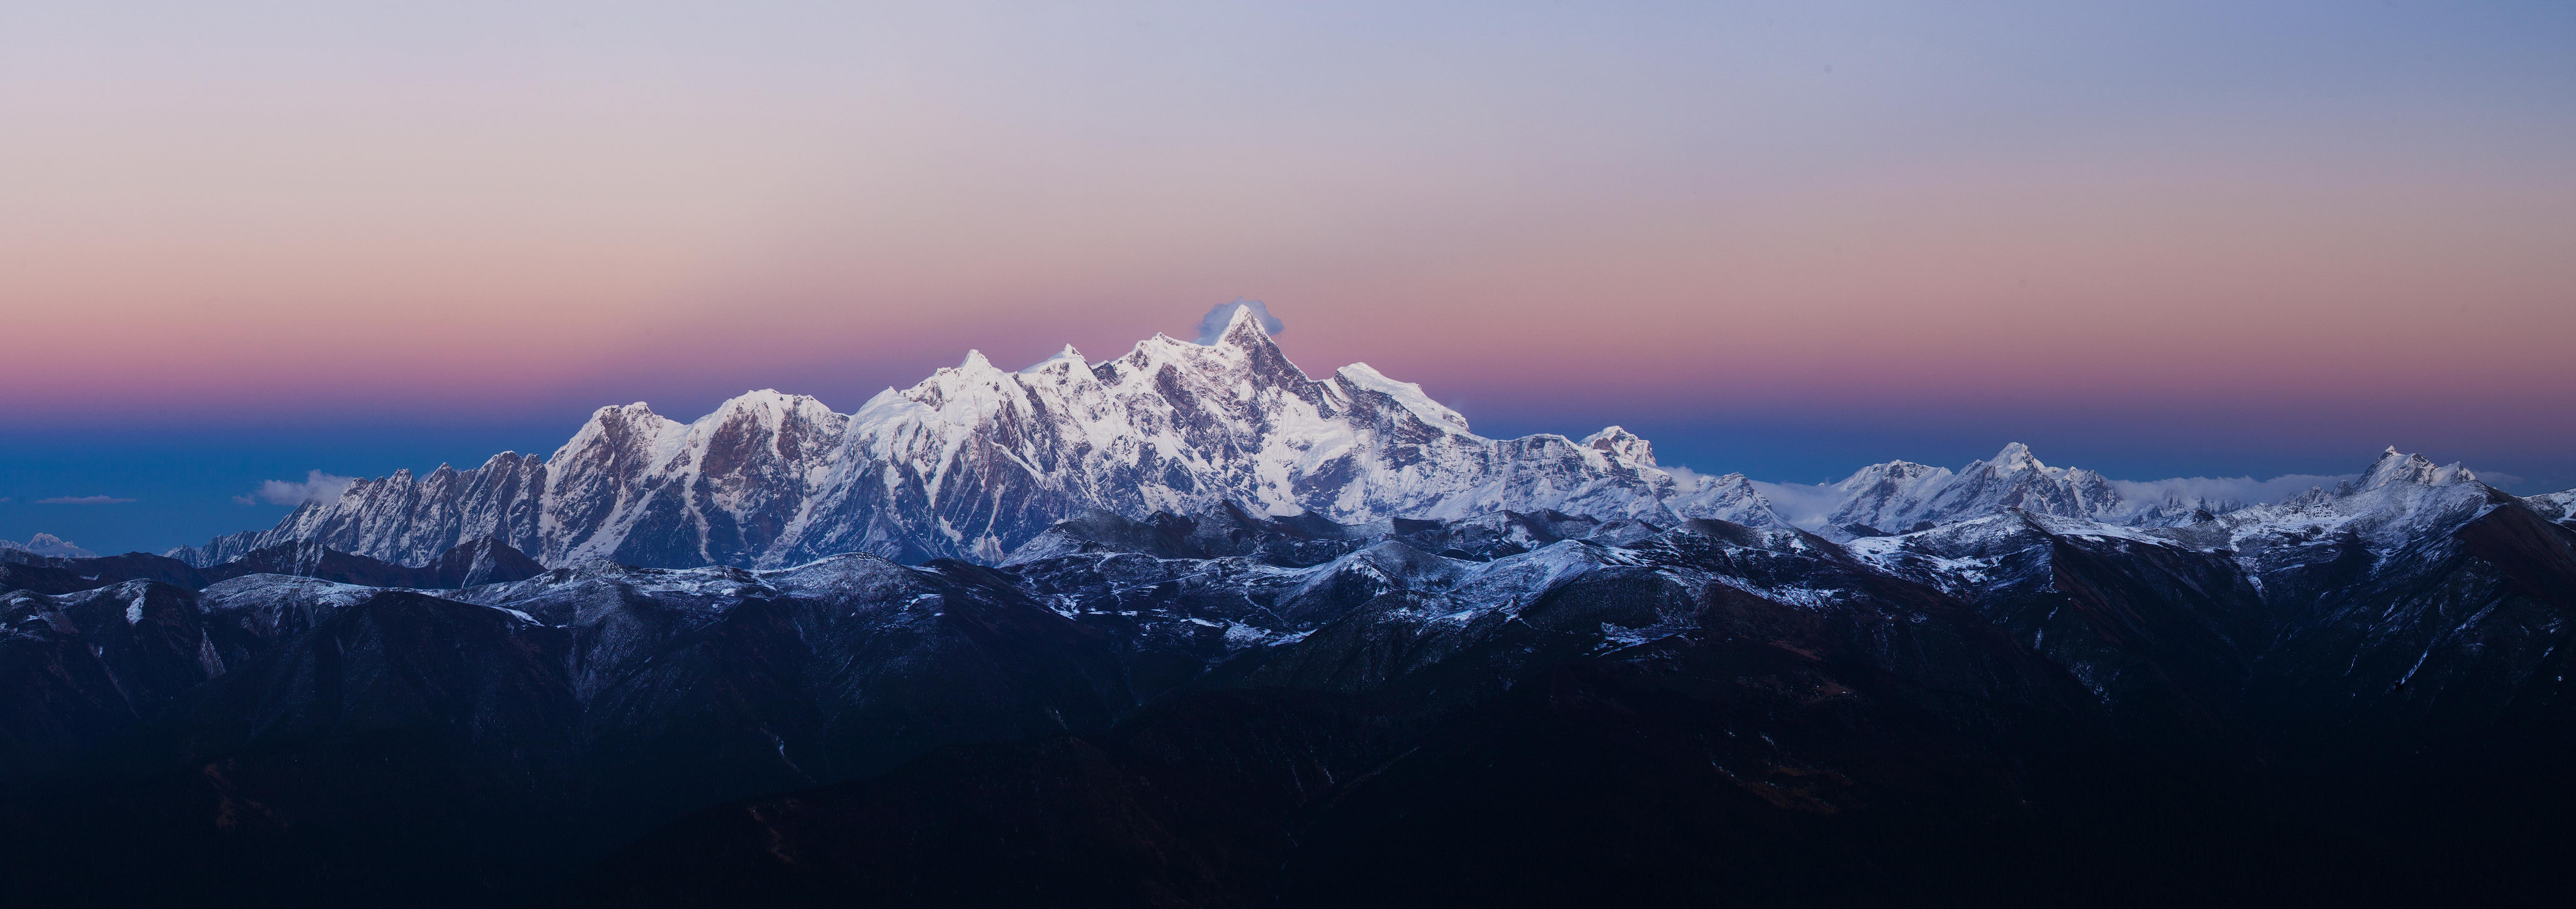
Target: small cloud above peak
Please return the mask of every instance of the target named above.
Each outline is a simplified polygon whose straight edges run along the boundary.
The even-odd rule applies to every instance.
[[[93,495],[89,496],[76,496],[54,497],[35,500],[39,504],[82,505],[109,504],[122,504],[135,502],[137,499],[116,497],[104,495]]]
[[[1249,309],[1259,320],[1263,330],[1273,336],[1284,333],[1284,322],[1269,312],[1263,301],[1244,298],[1238,298],[1232,301],[1215,306],[1202,317],[1198,327],[1196,343],[1203,345],[1216,344],[1239,311]]]
[[[231,497],[235,503],[249,505],[264,501],[274,505],[299,506],[310,501],[326,505],[337,501],[355,479],[311,469],[303,481],[268,480],[248,494]]]

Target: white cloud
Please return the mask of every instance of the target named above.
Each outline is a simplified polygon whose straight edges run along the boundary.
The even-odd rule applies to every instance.
[[[116,504],[131,503],[138,500],[130,498],[121,498],[102,495],[73,497],[55,497],[36,500],[38,504],[75,504],[79,505],[96,504]]]
[[[276,505],[299,506],[310,501],[326,505],[337,501],[355,478],[334,475],[317,469],[310,471],[303,481],[266,480],[249,494],[232,497],[236,503],[247,505],[263,501]]]
[[[1793,525],[1811,529],[1823,527],[1832,511],[1841,505],[1848,496],[1844,491],[1830,484],[1803,484],[1750,481],[1751,485],[1771,503],[1775,513]]]
[[[2515,475],[2483,470],[2475,470],[2476,476],[2479,481],[2496,488],[2509,491],[2522,486],[2530,481],[2527,478]]]

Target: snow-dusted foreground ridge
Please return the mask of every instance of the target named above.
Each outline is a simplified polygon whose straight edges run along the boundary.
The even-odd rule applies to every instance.
[[[842,554],[786,567],[635,567],[597,559],[550,570],[487,538],[416,569],[295,543],[204,570],[156,556],[0,559],[0,838],[0,890],[29,905],[487,905],[1152,905],[1188,893],[1187,905],[1736,904],[1745,892],[1795,894],[1786,904],[2092,905],[2110,887],[2165,886],[2140,905],[2228,904],[2261,888],[2332,905],[2555,904],[2576,789],[2563,768],[2576,739],[2576,534],[2566,494],[2517,498],[2424,458],[2392,452],[2349,481],[2178,525],[2119,524],[2034,509],[2084,504],[2078,474],[2008,457],[1899,491],[1895,515],[1985,501],[2000,510],[1915,531],[1831,540],[1803,529],[1498,510],[1450,521],[1266,517],[1232,504],[1196,514],[1088,512],[1052,526],[994,564]],[[131,843],[195,874],[134,876]]]
[[[1550,509],[1603,517],[1717,517],[1761,527],[1781,524],[1741,475],[1680,481],[1656,466],[1648,443],[1613,426],[1580,443],[1555,434],[1496,441],[1473,434],[1459,414],[1362,363],[1314,380],[1284,357],[1253,318],[1240,313],[1214,345],[1197,345],[1157,334],[1116,359],[1093,363],[1071,349],[1020,372],[1003,371],[977,353],[906,390],[887,389],[849,416],[808,397],[759,390],[733,399],[693,423],[670,421],[641,404],[603,408],[551,458],[503,452],[477,468],[359,480],[334,500],[308,502],[269,531],[241,533],[172,554],[197,564],[219,563],[251,550],[297,540],[411,565],[466,540],[495,536],[552,566],[605,558],[639,566],[779,566],[856,550],[908,560],[947,555],[993,562],[1059,520],[1097,508],[1138,517],[1159,510],[1195,513],[1230,501],[1275,514],[1310,512],[1343,522]]]

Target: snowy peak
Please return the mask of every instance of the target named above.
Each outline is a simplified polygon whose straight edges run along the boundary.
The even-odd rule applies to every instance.
[[[2235,546],[2250,553],[2271,546],[2342,537],[2361,537],[2382,550],[2445,534],[2504,501],[2512,500],[2474,481],[2474,474],[2457,464],[2438,466],[2421,456],[2401,453],[2391,449],[2357,482],[2344,484],[2331,493],[2315,488],[2277,504],[2247,508],[2221,517],[2216,525],[2226,530]]]
[[[38,532],[24,543],[0,539],[0,550],[13,550],[27,552],[35,555],[66,558],[96,558],[97,554],[50,533]]]
[[[2576,489],[2526,497],[2525,502],[2537,513],[2547,519],[2576,528]]]
[[[1585,446],[1622,457],[1640,466],[1656,466],[1651,444],[1646,440],[1614,424],[1601,430],[1582,441]]]
[[[1201,345],[1159,334],[1135,345],[1127,354],[1094,367],[1093,376],[1101,383],[1124,388],[1139,383],[1157,384],[1172,380],[1187,384],[1213,384],[1229,387],[1248,381],[1255,390],[1279,389],[1304,397],[1313,395],[1313,380],[1284,357],[1255,319],[1247,320],[1240,315],[1210,344]]]
[[[650,459],[657,452],[667,455],[686,434],[688,426],[655,414],[645,402],[600,408],[570,440],[547,459],[547,464],[559,466],[587,459],[618,463],[637,463]]]
[[[1033,375],[1046,372],[1088,372],[1090,367],[1082,354],[1072,344],[1066,344],[1059,352],[1019,371],[1020,375]]]
[[[1464,416],[1432,399],[1418,384],[1391,379],[1365,363],[1354,363],[1337,370],[1336,378],[1348,394],[1355,396],[1363,393],[1382,396],[1426,423],[1463,434],[1471,431]]]
[[[1939,523],[2014,509],[2067,517],[2093,518],[2114,512],[2121,501],[2106,479],[2091,471],[2050,467],[2039,461],[2024,444],[2012,442],[1992,459],[1970,463],[1932,497],[1921,518]]]
[[[2476,481],[2475,474],[2459,464],[2438,465],[2421,455],[2400,452],[2393,446],[2385,450],[2362,477],[2331,492],[2314,488],[2277,504],[2248,508],[2223,516],[2218,524],[2229,532],[2235,546],[2250,552],[2269,546],[2330,537],[2351,536],[2371,540],[2375,546],[2391,547],[2456,527],[2493,506],[2491,491]]]
[[[2027,445],[2017,442],[2007,443],[1992,459],[1972,463],[1969,470],[1961,471],[1967,473],[1981,466],[1999,472],[2017,472],[2026,470],[2049,471],[2048,466],[2038,460]]]
[[[1227,358],[1227,364],[1240,363],[1257,386],[1268,388],[1303,388],[1314,381],[1286,357],[1269,335],[1256,311],[1246,306],[1237,310],[1211,350],[1230,353],[1241,359]]]
[[[1724,520],[1760,529],[1783,529],[1792,525],[1780,517],[1772,502],[1741,472],[1714,476],[1698,475],[1692,485],[1676,484],[1676,491],[1667,498],[1670,512],[1683,518]]]
[[[2394,446],[2389,446],[2355,485],[2355,491],[2373,490],[2394,483],[2406,483],[2430,486],[2441,486],[2478,481],[2476,474],[2458,462],[2438,466],[2424,455],[2400,453]]]
[[[812,397],[782,394],[765,388],[730,399],[713,412],[690,425],[680,464],[662,465],[669,469],[686,469],[693,463],[699,476],[736,476],[763,469],[782,474],[776,479],[786,479],[827,456],[837,444],[847,419]]]
[[[2198,515],[2189,502],[2128,502],[2109,479],[2092,470],[2048,466],[2023,443],[2008,443],[1992,458],[1974,461],[1955,471],[1900,460],[1865,467],[1842,481],[1822,488],[1829,497],[1840,496],[1841,502],[1827,511],[1824,525],[1810,529],[1837,539],[1876,532],[1898,534],[2015,511],[2116,524],[2184,523]]]
[[[1251,307],[1238,307],[1218,339],[1218,345],[1249,349],[1266,347],[1275,350],[1275,346],[1263,324],[1260,313]]]
[[[2223,493],[2271,484],[2207,479],[2114,483],[2087,469],[2046,467],[2023,446],[2011,445],[1992,460],[1973,462],[1955,475],[1929,472],[1900,462],[1866,468],[1838,486],[1849,497],[1831,517],[1839,526],[1818,530],[1831,536],[1836,530],[1866,536],[1866,530],[1905,533],[2006,515],[2040,523],[2073,521],[2105,533],[2126,528],[2199,527],[2227,535],[2229,546],[2259,548],[2282,540],[2299,541],[2339,535],[2369,539],[2374,546],[2394,546],[2460,523],[2492,506],[2499,496],[2475,481],[2475,474],[2457,463],[2439,467],[2427,458],[2388,449],[2359,480],[2342,482],[2332,491],[2316,486],[2262,506]],[[2533,505],[2546,518],[2553,510]]]
[[[680,456],[702,455],[717,447],[739,447],[749,442],[775,450],[779,457],[794,458],[817,455],[837,439],[846,418],[810,396],[783,394],[769,388],[750,392],[725,401],[712,412],[689,424]]]
[[[2334,499],[2334,494],[2322,487],[2313,486],[2281,502],[2272,507],[2284,510],[2295,510],[2312,508],[2325,505]]]
[[[1856,528],[1886,533],[1902,533],[1925,521],[1928,502],[1955,476],[1949,469],[1903,461],[1866,466],[1833,487],[1845,497],[1841,505],[1830,511],[1826,527],[1818,528],[1828,532],[1857,533]]]
[[[1882,488],[1905,489],[1949,477],[1952,472],[1948,469],[1899,460],[1864,467],[1834,486],[1848,492],[1859,493],[1865,490]]]
[[[903,396],[958,423],[971,425],[1021,398],[1021,385],[1018,374],[1006,372],[996,367],[978,351],[971,351],[958,366],[942,368],[904,392]]]

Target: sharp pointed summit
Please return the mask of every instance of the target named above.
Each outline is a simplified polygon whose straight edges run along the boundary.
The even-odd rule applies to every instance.
[[[1656,466],[1651,443],[1617,425],[1612,425],[1599,431],[1584,440],[1585,445],[1594,449],[1617,454],[1643,466]]]
[[[1021,370],[1021,374],[1029,374],[1052,367],[1061,366],[1077,369],[1088,369],[1088,363],[1082,354],[1071,344],[1065,344],[1060,351]]]
[[[1272,344],[1270,333],[1263,323],[1263,314],[1249,305],[1236,309],[1220,337],[1219,343],[1233,346],[1244,347]]]
[[[2448,465],[2438,465],[2424,455],[2403,453],[2394,446],[2389,446],[2357,482],[2356,488],[2365,491],[2396,483],[2438,486],[2477,481],[2477,475],[2458,461]]]
[[[2019,442],[2012,442],[2004,446],[1995,456],[1983,463],[2008,470],[2035,469],[2046,469],[2047,465],[2038,460],[2028,446]]]

